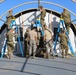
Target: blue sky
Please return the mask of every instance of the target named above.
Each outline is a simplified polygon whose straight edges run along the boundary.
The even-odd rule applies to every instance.
[[[15,6],[22,3],[32,1],[36,1],[34,0],[6,0],[2,3],[0,3],[0,16],[5,12]],[[61,5],[67,8],[76,14],[76,3],[72,2],[72,0],[41,0],[44,1],[53,2]],[[37,6],[37,2],[36,4],[32,4],[26,5],[19,7],[14,10],[13,9],[13,14],[15,14],[23,10],[25,10],[31,8],[37,8],[38,4]],[[42,5],[46,8],[52,9],[57,11],[61,13],[63,10],[60,8],[56,6],[49,4],[51,5],[45,4],[40,4]],[[71,16],[71,18],[73,21],[76,17],[75,18],[72,14]],[[0,23],[0,27],[1,27],[3,23],[1,20]],[[5,17],[2,17],[3,20],[6,20],[5,16],[7,15],[3,16]]]

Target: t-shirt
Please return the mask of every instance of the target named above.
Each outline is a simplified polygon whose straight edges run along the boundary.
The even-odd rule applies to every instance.
[[[37,40],[34,38],[37,38],[37,33],[33,30],[29,32],[30,40]]]
[[[52,33],[51,33],[47,30],[45,30],[44,33],[45,39],[52,39]]]

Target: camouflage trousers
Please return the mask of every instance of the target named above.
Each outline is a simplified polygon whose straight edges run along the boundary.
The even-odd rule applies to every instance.
[[[65,22],[66,29],[69,35],[70,30],[69,32],[70,24],[66,23]]]
[[[36,45],[36,41],[34,40],[30,40],[29,43],[29,55],[33,54],[31,53],[35,54],[36,52],[36,47],[37,49]]]
[[[46,46],[45,44],[46,50],[46,52],[49,53],[51,52],[54,56],[53,46],[53,42],[48,40],[49,39],[45,40]],[[49,41],[49,42],[48,43],[48,41]]]
[[[43,19],[40,19],[40,22],[42,26],[42,30],[46,30],[44,28],[45,23]]]
[[[25,56],[29,55],[29,43],[28,42],[30,41],[26,40],[24,42],[24,54]]]
[[[61,44],[62,56],[68,56],[68,45],[63,45]]]
[[[6,22],[7,25],[7,29],[10,29],[10,26],[12,21]]]
[[[11,55],[9,54],[13,53],[14,49],[14,43],[13,42],[9,42],[9,44],[7,41],[7,48],[8,52],[7,55]]]

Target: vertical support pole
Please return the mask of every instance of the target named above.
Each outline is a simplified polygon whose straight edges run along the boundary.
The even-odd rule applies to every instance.
[[[50,17],[50,28],[52,31],[52,12],[51,10]]]
[[[40,5],[40,0],[38,0],[38,9]]]
[[[21,17],[22,21],[21,25],[22,29],[24,25],[23,22],[23,16],[21,11]]]

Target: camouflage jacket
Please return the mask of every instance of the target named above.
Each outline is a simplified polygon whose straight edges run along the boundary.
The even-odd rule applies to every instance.
[[[41,19],[44,20],[44,18],[46,15],[46,10],[44,8],[43,11],[41,13]]]
[[[7,37],[7,42],[13,42],[13,33],[9,31],[8,32],[6,35]]]
[[[68,43],[68,38],[66,34],[62,33],[59,34],[60,40],[60,44],[63,45],[67,45]]]
[[[70,23],[71,21],[70,15],[69,12],[63,12],[61,15],[61,16],[64,20],[65,23]]]

